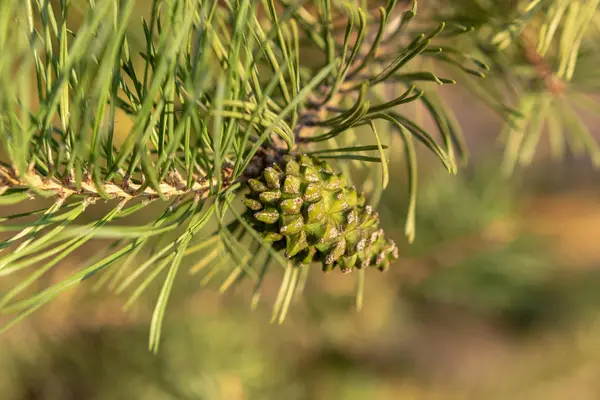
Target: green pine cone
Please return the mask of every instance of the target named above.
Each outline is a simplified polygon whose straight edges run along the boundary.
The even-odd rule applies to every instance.
[[[306,156],[299,156],[295,158],[288,157],[281,166],[276,164],[264,169],[260,177],[248,181],[250,192],[243,201],[247,208],[245,216],[255,229],[278,250],[285,249],[286,256],[297,264],[306,264],[316,261],[322,262],[324,271],[328,271],[339,266],[342,272],[351,272],[353,268],[362,268],[375,266],[381,270],[387,269],[390,263],[398,258],[398,249],[393,241],[385,239],[383,232],[379,227],[379,218],[370,205],[365,205],[364,195],[357,194],[355,187],[348,187],[342,174],[335,174],[327,162]]]

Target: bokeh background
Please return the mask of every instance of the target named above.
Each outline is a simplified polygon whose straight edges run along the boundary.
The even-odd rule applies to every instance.
[[[406,172],[400,146],[391,146],[391,185],[381,196],[378,208],[386,231],[401,247],[401,258],[386,274],[368,271],[362,312],[354,311],[355,276],[312,272],[303,295],[295,300],[283,325],[270,324],[271,308],[281,276],[275,274],[268,279],[258,309],[250,310],[251,284],[241,286],[221,297],[216,285],[201,287],[202,275],[180,274],[167,312],[160,351],[155,355],[147,351],[148,325],[159,286],[155,285],[131,311],[123,312],[124,298],[94,288],[94,279],[79,285],[0,337],[0,398],[9,400],[32,399],[240,399],[597,399],[600,395],[600,194],[599,175],[584,158],[568,157],[561,161],[551,160],[543,142],[534,164],[507,177],[501,174],[501,147],[497,138],[502,123],[473,97],[457,88],[442,92],[464,126],[471,153],[470,163],[455,176],[448,175],[426,151],[420,151],[420,173],[416,240],[408,246],[403,232],[407,203]],[[105,242],[98,242],[61,263],[40,285],[59,279],[75,269]],[[373,186],[371,178],[356,178],[367,191]],[[12,285],[10,279],[2,277],[0,291]],[[126,121],[120,129],[127,131]]]

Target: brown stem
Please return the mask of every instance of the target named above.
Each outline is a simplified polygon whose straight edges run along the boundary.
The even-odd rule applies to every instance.
[[[523,55],[528,63],[534,67],[538,76],[544,83],[547,89],[555,95],[560,95],[565,90],[566,86],[565,81],[554,75],[552,67],[537,51],[534,41],[525,33],[521,34],[522,44],[522,49]]]

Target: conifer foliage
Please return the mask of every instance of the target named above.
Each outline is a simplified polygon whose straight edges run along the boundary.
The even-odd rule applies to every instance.
[[[191,265],[190,272],[207,271],[203,283],[226,271],[221,292],[247,278],[255,284],[253,305],[258,299],[265,274],[283,270],[283,281],[274,306],[274,320],[283,321],[293,295],[301,291],[311,261],[322,262],[324,269],[359,270],[356,277],[361,283],[367,265],[384,270],[399,257],[397,246],[384,235],[367,193],[352,184],[352,167],[376,172],[378,191],[390,186],[388,145],[396,136],[403,145],[408,181],[405,231],[409,242],[414,239],[417,183],[416,144],[431,152],[451,174],[467,158],[461,127],[438,93],[443,85],[459,82],[506,119],[506,170],[529,161],[546,127],[555,155],[563,154],[565,141],[574,151],[586,151],[598,163],[600,152],[587,127],[580,121],[575,106],[599,114],[589,91],[597,87],[598,0],[519,0],[507,2],[389,0],[385,2],[321,0],[151,0],[0,0],[0,232],[0,279],[21,277],[0,296],[0,313],[8,317],[4,330],[78,283],[94,277],[94,286],[131,294],[125,305],[129,307],[157,280],[161,287],[151,323],[150,349],[157,350],[166,307],[180,268]],[[83,265],[53,284],[35,292],[39,279],[60,266],[69,254],[96,249]],[[430,133],[406,106],[418,103],[435,124]],[[114,240],[110,246],[89,246],[100,238]],[[377,169],[364,168],[369,162],[379,165]]]

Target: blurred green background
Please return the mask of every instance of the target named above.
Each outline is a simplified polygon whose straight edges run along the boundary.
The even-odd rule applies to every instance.
[[[202,276],[179,275],[168,309],[159,354],[147,352],[148,325],[159,288],[157,284],[130,312],[122,312],[123,299],[103,291],[93,292],[94,279],[82,283],[0,337],[0,398],[8,400],[133,399],[478,399],[599,399],[600,384],[600,194],[597,183],[600,176],[587,162],[575,158],[553,163],[542,148],[535,164],[507,179],[500,174],[500,148],[495,142],[500,122],[475,99],[456,89],[445,93],[465,128],[473,155],[469,165],[451,177],[423,150],[420,155],[420,174],[415,243],[408,245],[403,234],[407,203],[406,173],[401,153],[390,152],[391,187],[383,193],[378,207],[386,232],[400,244],[401,258],[387,273],[367,272],[363,310],[354,311],[354,275],[311,273],[303,297],[296,298],[283,325],[270,324],[271,309],[281,275],[269,276],[259,308],[250,311],[251,283],[243,284],[221,297],[214,285],[201,289]],[[83,250],[51,272],[45,283],[60,279],[90,256]],[[11,285],[10,280],[2,277],[0,291]],[[366,189],[373,183],[367,179],[360,184]],[[127,130],[126,119],[119,128]]]

